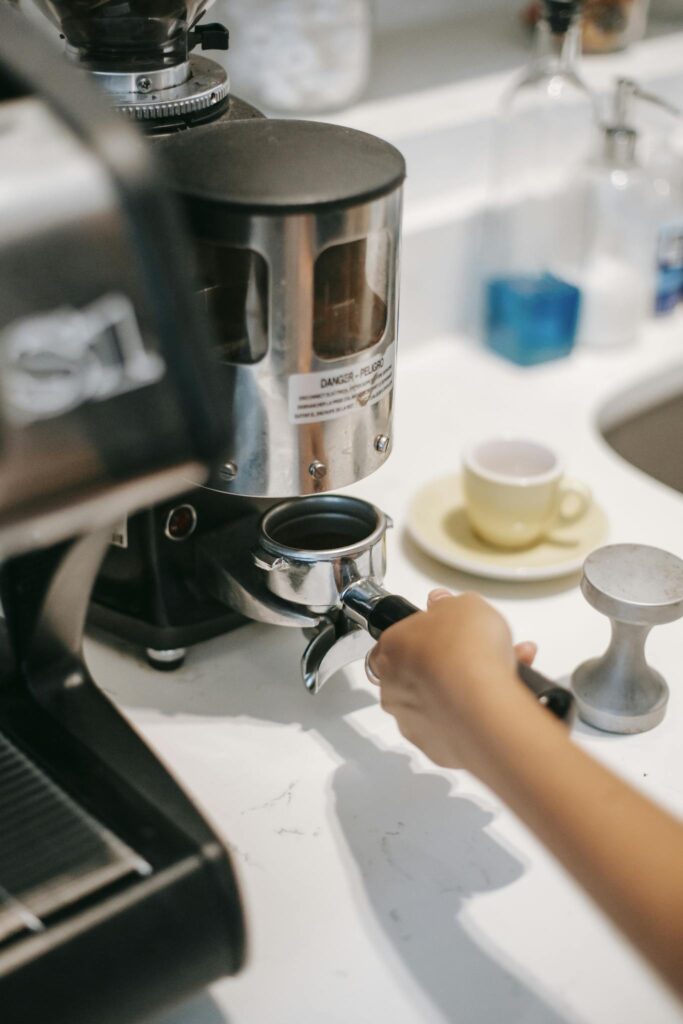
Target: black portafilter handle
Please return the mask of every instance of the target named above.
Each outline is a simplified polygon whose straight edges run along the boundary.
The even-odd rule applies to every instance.
[[[344,605],[354,620],[361,623],[368,631],[373,638],[378,639],[384,630],[419,611],[417,607],[402,597],[384,593],[380,588],[372,586],[374,598],[361,586],[349,589],[343,596]],[[549,680],[536,670],[526,664],[519,662],[517,668],[519,678],[538,700],[559,719],[568,724],[572,722],[574,715],[574,698],[570,691]]]

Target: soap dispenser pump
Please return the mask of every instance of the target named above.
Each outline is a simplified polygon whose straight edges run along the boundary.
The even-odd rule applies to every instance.
[[[677,228],[678,247],[672,244],[677,198],[674,183],[652,173],[639,159],[639,134],[634,125],[633,102],[636,98],[677,114],[675,108],[660,98],[645,91],[632,79],[620,78],[615,85],[612,116],[602,128],[603,140],[600,155],[587,164],[578,186],[583,208],[582,222],[584,234],[579,285],[583,294],[577,341],[581,344],[600,347],[625,345],[636,341],[644,321],[664,300],[664,293],[673,290],[679,295],[683,284],[683,215]]]
[[[654,256],[655,290],[654,312],[658,317],[672,312],[683,300],[683,161],[667,140],[662,138],[651,154],[646,165],[651,178],[655,196],[655,252]],[[642,89],[635,82],[630,82],[631,96],[659,109],[677,121],[679,125],[683,124],[683,111],[677,106],[657,95]]]

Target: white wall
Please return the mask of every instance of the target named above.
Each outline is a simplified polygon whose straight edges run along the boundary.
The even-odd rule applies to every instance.
[[[406,25],[441,20],[464,13],[479,13],[490,9],[493,13],[510,9],[515,6],[515,0],[417,0],[371,0],[374,9],[378,27],[382,30],[398,25]]]

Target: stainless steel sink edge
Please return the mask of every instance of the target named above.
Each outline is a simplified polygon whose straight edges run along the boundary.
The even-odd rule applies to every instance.
[[[608,399],[597,414],[596,424],[599,435],[609,447],[628,463],[652,479],[683,495],[683,362],[676,362],[658,373],[625,389]]]

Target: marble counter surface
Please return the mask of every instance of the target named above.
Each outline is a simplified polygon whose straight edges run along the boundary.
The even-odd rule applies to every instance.
[[[109,647],[89,637],[86,654],[94,676],[196,799],[233,852],[249,923],[250,962],[239,978],[225,979],[164,1019],[165,1024],[443,1024],[672,1024],[683,1020],[681,1007],[538,842],[490,792],[465,772],[436,769],[401,737],[357,665],[333,679],[316,699],[306,693],[298,676],[303,639],[298,630],[253,625],[195,648],[176,675],[156,673],[131,649]],[[540,670],[558,679],[605,646],[609,626],[581,597],[576,576],[542,583],[496,583],[465,576],[422,555],[406,536],[405,520],[411,497],[424,482],[458,468],[460,451],[469,439],[506,431],[543,438],[562,454],[569,472],[587,481],[610,518],[610,541],[643,541],[683,554],[683,498],[627,465],[607,447],[596,429],[596,414],[607,399],[633,382],[683,361],[683,318],[653,326],[639,348],[621,353],[585,353],[537,369],[521,371],[452,336],[411,347],[399,361],[395,451],[380,473],[349,490],[382,506],[396,521],[389,543],[388,587],[420,604],[432,586],[480,590],[509,618],[516,638],[538,640]],[[649,659],[671,682],[668,716],[654,732],[632,737],[609,736],[578,724],[575,741],[674,812],[683,813],[683,621],[654,631],[649,644]]]

